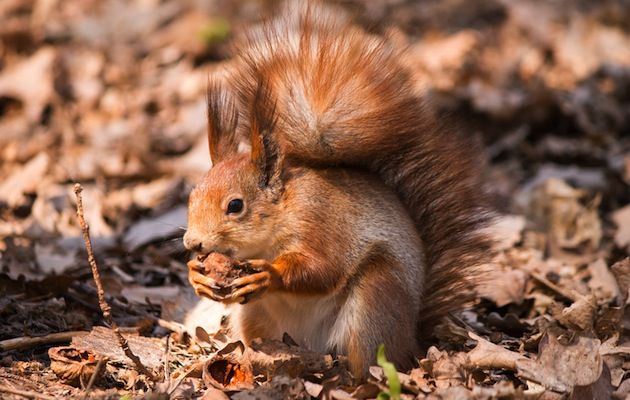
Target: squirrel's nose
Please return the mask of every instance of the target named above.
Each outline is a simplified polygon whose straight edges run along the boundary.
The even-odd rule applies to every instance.
[[[189,234],[188,230],[184,236],[183,240],[185,248],[192,251],[200,251],[202,247],[202,242],[200,239],[193,236]]]

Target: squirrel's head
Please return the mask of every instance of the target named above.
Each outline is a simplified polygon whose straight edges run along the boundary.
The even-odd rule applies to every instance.
[[[238,258],[257,258],[272,245],[276,218],[280,213],[280,195],[282,191],[278,146],[272,135],[275,122],[275,110],[267,95],[264,85],[260,84],[253,101],[249,124],[251,148],[250,154],[239,153],[237,133],[239,113],[229,93],[215,86],[208,89],[208,135],[212,168],[190,194],[188,214],[188,227],[184,237],[184,244],[187,249],[202,253],[219,252]]]

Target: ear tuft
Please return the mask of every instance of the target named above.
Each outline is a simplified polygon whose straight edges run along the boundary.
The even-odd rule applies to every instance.
[[[208,136],[210,156],[213,164],[215,164],[226,158],[237,153],[238,147],[238,140],[236,132],[239,116],[235,100],[231,93],[219,83],[216,81],[211,81],[208,85],[207,93],[208,115]]]
[[[273,184],[280,177],[280,150],[274,134],[277,121],[276,104],[269,83],[261,78],[259,78],[254,96],[253,95],[252,107],[250,115],[251,143],[251,156],[252,160],[261,173],[261,180],[260,185],[263,187]]]

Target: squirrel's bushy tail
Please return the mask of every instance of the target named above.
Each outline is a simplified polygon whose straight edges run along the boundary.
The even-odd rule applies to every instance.
[[[489,220],[481,177],[483,166],[480,150],[471,139],[454,133],[437,121],[414,90],[412,80],[402,63],[399,50],[384,38],[366,33],[352,24],[341,11],[311,3],[291,2],[285,15],[270,21],[252,30],[238,45],[238,67],[232,79],[242,102],[249,104],[261,79],[274,94],[278,116],[277,129],[279,139],[287,154],[315,164],[361,167],[375,172],[389,186],[395,190],[408,209],[422,239],[426,256],[427,275],[420,329],[425,333],[441,317],[464,306],[474,295],[474,287],[480,266],[488,260],[491,240],[482,232]]]

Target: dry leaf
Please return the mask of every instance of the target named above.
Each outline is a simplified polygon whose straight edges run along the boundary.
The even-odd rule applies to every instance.
[[[627,399],[630,394],[630,379],[626,379],[626,380],[622,382],[615,392],[613,394],[613,398],[616,399],[622,400],[623,399]]]
[[[376,398],[381,391],[379,386],[372,383],[366,383],[358,386],[351,394],[351,398],[356,399],[369,399]]]
[[[426,359],[421,360],[421,365],[435,380],[436,388],[447,388],[453,386],[458,386],[464,382],[463,366],[466,362],[466,354],[456,354],[451,356],[445,351],[439,351],[436,347],[432,346],[428,350]]]
[[[477,341],[477,346],[467,354],[467,365],[472,368],[491,369],[503,369],[516,370],[517,361],[526,358],[520,354],[511,351],[503,347],[496,345],[469,331],[469,335],[472,339]]]
[[[35,122],[39,120],[45,105],[51,102],[54,94],[53,79],[53,68],[57,55],[56,49],[49,47],[42,47],[34,54],[27,59],[15,65],[0,74],[0,97],[17,98],[26,108],[25,112],[30,121]]]
[[[515,388],[512,382],[505,381],[501,381],[491,387],[475,386],[472,391],[475,399],[517,399],[522,398],[523,394],[522,392],[522,388]]]
[[[557,36],[554,45],[554,53],[558,59],[558,63],[570,71],[576,81],[584,78],[595,71],[602,65],[608,63],[630,66],[630,38],[619,28],[604,25],[585,17],[579,16],[571,20],[567,29]]]
[[[576,386],[570,396],[570,400],[607,400],[611,398],[614,388],[611,382],[611,375],[606,365],[603,365],[602,373],[597,381],[587,386]]]
[[[619,209],[612,213],[612,218],[613,222],[617,225],[617,230],[614,237],[615,243],[619,248],[626,249],[630,242],[630,205],[628,205],[620,209]]]
[[[430,386],[427,378],[428,374],[423,368],[413,368],[410,373],[410,378],[413,383],[418,389],[424,393],[430,393],[432,390]]]
[[[152,304],[162,304],[163,302],[175,299],[179,295],[182,290],[182,288],[178,286],[163,286],[149,287],[130,284],[131,285],[126,285],[122,288],[121,295],[126,298],[129,302],[142,303],[146,303],[147,298]]]
[[[41,182],[49,167],[50,159],[46,153],[41,152],[26,163],[5,179],[0,185],[0,201],[6,202],[10,207],[16,207],[23,204],[25,200],[24,195],[28,193],[35,193],[38,186]]]
[[[617,280],[617,284],[620,291],[621,298],[621,302],[625,304],[630,296],[630,258],[626,258],[614,264],[611,268],[611,270]]]
[[[626,372],[623,367],[624,367],[625,358],[623,354],[615,354],[614,351],[617,346],[617,337],[612,337],[612,338],[603,343],[600,350],[600,354],[602,354],[604,362],[610,373],[610,383],[615,387],[619,387],[624,377]]]
[[[208,387],[210,388],[207,388],[204,394],[201,398],[200,400],[228,400],[230,399],[227,394],[226,394],[221,390],[217,389],[213,387]]]
[[[119,362],[133,366],[133,363],[124,354],[114,334],[110,329],[103,327],[94,327],[88,336],[74,337],[71,343],[71,347],[83,351],[88,351],[107,358],[112,361]],[[158,368],[162,366],[163,362],[164,344],[162,340],[158,338],[152,338],[129,334],[122,334],[127,340],[131,350],[147,368]]]
[[[304,384],[306,392],[312,397],[314,398],[318,398],[322,391],[323,387],[321,384],[314,383],[309,381],[305,381]]]
[[[255,388],[254,390],[242,391],[232,395],[231,398],[235,400],[270,400],[294,398],[303,398],[304,386],[302,380],[281,375],[279,376],[275,376],[268,382]]]
[[[75,254],[68,252],[62,248],[58,248],[54,243],[48,246],[37,243],[34,248],[36,255],[38,265],[44,275],[54,274],[58,275],[63,273],[72,266],[76,266],[76,261]]]
[[[569,328],[580,330],[585,330],[593,327],[594,319],[597,308],[597,304],[594,296],[591,295],[585,296],[579,299],[570,306],[565,308],[558,314],[554,315],[554,316],[560,323]]]
[[[252,388],[255,376],[263,375],[269,378],[276,376],[285,375],[292,377],[299,377],[306,373],[312,373],[326,371],[332,368],[334,359],[329,355],[324,355],[297,347],[288,345],[280,341],[265,339],[254,339],[251,343],[251,347],[246,347],[240,342],[230,343],[207,361],[204,367],[204,381],[209,385],[224,390],[242,390]]]
[[[137,249],[153,241],[178,235],[183,235],[184,228],[187,224],[187,206],[179,206],[161,215],[141,220],[131,227],[124,237],[124,241],[131,250]]]
[[[83,385],[87,384],[96,371],[96,367],[98,363],[96,354],[87,350],[78,350],[72,347],[53,347],[48,350],[48,355],[51,361],[51,369],[63,382],[75,386]]]
[[[588,249],[596,249],[600,242],[602,235],[602,228],[598,213],[599,200],[597,197],[584,205],[587,195],[585,191],[573,188],[560,179],[551,178],[538,188],[533,196],[531,206],[534,217],[538,219],[540,223],[546,227],[549,235],[550,249],[552,256],[564,256],[564,249],[577,249],[582,246],[586,245]]]
[[[553,334],[547,333],[540,342],[537,360],[521,359],[516,361],[517,372],[519,377],[539,383],[551,390],[563,393],[569,393],[576,386],[589,386],[598,380],[602,372],[602,360],[599,352],[600,340],[583,337],[579,337],[575,343],[563,346]]]
[[[499,308],[512,303],[517,304],[521,304],[524,299],[528,274],[520,269],[497,269],[494,271],[489,272],[487,280],[480,289],[480,293],[485,297],[493,301]]]
[[[430,82],[432,86],[445,90],[453,88],[461,78],[466,61],[474,51],[478,43],[479,38],[477,32],[473,30],[463,30],[448,36],[437,35],[426,36],[410,50],[409,62],[416,66],[413,70],[419,87]]]
[[[609,302],[618,297],[620,293],[616,278],[608,267],[606,263],[603,259],[599,259],[588,266],[591,275],[591,278],[588,284],[591,289],[598,300]]]
[[[525,217],[518,215],[503,215],[496,220],[488,229],[489,233],[496,239],[495,245],[496,249],[500,251],[515,247],[513,246],[522,240],[522,233],[526,223]]]
[[[255,376],[252,369],[252,364],[245,354],[241,343],[241,347],[237,347],[236,351],[232,351],[221,355],[221,351],[205,363],[203,370],[203,380],[208,387],[213,387],[225,391],[232,391],[249,390],[254,388],[254,380]]]
[[[460,386],[440,387],[439,386],[435,392],[439,399],[444,400],[471,400],[476,399],[472,392],[463,386],[459,385]]]

